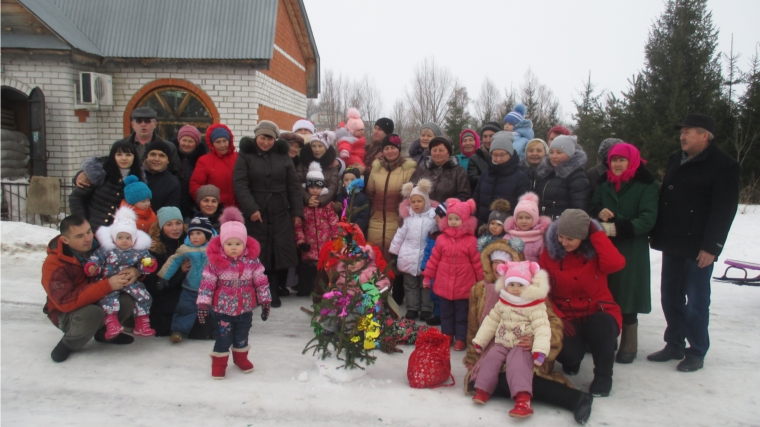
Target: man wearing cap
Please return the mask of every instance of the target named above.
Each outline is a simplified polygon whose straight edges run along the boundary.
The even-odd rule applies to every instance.
[[[372,163],[376,160],[381,158],[383,153],[383,148],[382,143],[386,136],[392,134],[394,130],[394,122],[388,118],[381,118],[376,121],[373,129],[371,142],[366,147],[366,152],[364,160],[366,167],[364,173],[364,179],[367,183],[372,169]]]
[[[737,210],[739,196],[740,176],[739,164],[718,148],[714,141],[714,119],[703,114],[688,114],[676,130],[680,130],[681,151],[670,156],[660,192],[658,218],[652,233],[651,247],[663,252],[661,279],[661,302],[667,325],[664,336],[665,348],[648,356],[648,360],[659,362],[684,359],[677,366],[678,371],[689,372],[701,369],[709,346],[708,325],[709,321],[710,285],[714,262],[721,252]],[[685,348],[685,340],[689,342],[689,348]]]
[[[166,206],[180,207],[181,203],[181,184],[178,178],[169,172],[168,167],[170,162],[171,150],[174,146],[160,138],[151,142],[145,146],[146,157],[143,164],[148,186],[152,192],[151,205],[155,212]]]

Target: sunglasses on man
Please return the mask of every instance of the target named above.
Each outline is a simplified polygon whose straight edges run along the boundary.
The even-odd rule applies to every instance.
[[[149,118],[135,118],[137,119],[133,119],[136,123],[141,124],[147,124],[151,123],[153,119]]]

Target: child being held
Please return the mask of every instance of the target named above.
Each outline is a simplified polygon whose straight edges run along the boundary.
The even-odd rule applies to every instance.
[[[135,212],[130,207],[120,207],[113,216],[113,222],[111,226],[101,226],[95,233],[100,246],[90,257],[84,268],[87,275],[109,278],[119,273],[126,268],[133,267],[137,268],[142,275],[149,274],[156,270],[157,266],[156,260],[148,251],[152,241],[148,234],[137,229]],[[156,331],[150,327],[149,313],[152,302],[152,298],[142,282],[136,281],[132,284],[124,287],[120,290],[111,292],[101,299],[98,303],[103,309],[105,313],[105,339],[110,340],[118,336],[124,329],[120,323],[117,315],[120,309],[119,293],[125,293],[132,297],[135,301],[133,312],[135,319],[134,335],[143,336],[154,336]]]
[[[190,334],[197,317],[198,308],[196,302],[198,298],[198,292],[202,278],[202,273],[208,261],[206,252],[209,241],[217,234],[208,218],[196,215],[190,222],[184,244],[179,247],[174,255],[170,256],[158,273],[159,277],[168,281],[178,272],[185,260],[190,260],[190,269],[183,280],[181,294],[172,321],[171,329],[172,333],[170,338],[172,342],[179,343]]]
[[[487,245],[496,240],[503,238],[505,234],[504,223],[507,219],[511,208],[509,203],[507,200],[499,198],[493,201],[490,207],[491,211],[488,218],[488,222],[480,227],[478,241],[478,251],[482,252]]]
[[[429,198],[429,193],[432,187],[431,181],[422,178],[416,186],[410,182],[404,184],[401,191],[404,198],[399,208],[399,214],[403,221],[403,225],[396,233],[389,247],[389,252],[398,256],[397,267],[404,275],[404,286],[407,311],[405,317],[413,321],[419,317],[423,320],[429,320],[434,316],[433,312],[434,306],[430,296],[430,289],[422,289],[422,272],[420,266],[426,246],[426,240],[430,231],[437,228],[435,210]]]
[[[507,234],[506,239],[514,238],[518,238],[525,243],[524,252],[526,260],[537,263],[544,245],[544,235],[551,224],[551,219],[546,216],[539,216],[538,202],[539,200],[538,196],[533,192],[529,192],[518,198],[518,203],[514,210],[514,216],[507,219],[504,225]]]
[[[148,233],[152,225],[158,222],[157,217],[151,207],[152,192],[145,183],[140,181],[138,177],[133,175],[128,175],[123,181],[125,185],[124,192],[125,199],[122,201],[120,207],[128,206],[136,213],[136,223],[138,230]]]
[[[254,366],[248,359],[249,346],[248,337],[252,322],[252,312],[259,304],[262,308],[261,319],[266,322],[270,313],[271,293],[267,277],[264,273],[264,267],[258,258],[260,251],[260,244],[247,234],[242,213],[236,207],[226,207],[220,218],[221,226],[219,236],[212,238],[207,247],[208,264],[204,267],[197,302],[199,323],[204,323],[209,314],[215,322],[217,337],[211,357],[212,361],[212,378],[217,379],[224,379],[226,370],[230,347],[232,345],[233,363],[246,373],[253,372]]]
[[[441,313],[441,331],[452,340],[456,339],[454,351],[463,351],[466,347],[465,341],[467,332],[470,291],[474,284],[485,279],[479,253],[477,249],[477,240],[474,235],[478,220],[472,215],[476,210],[475,202],[471,199],[464,202],[454,198],[446,200],[447,216],[438,223],[442,233],[437,239],[433,252],[426,266],[424,273],[423,287],[429,289],[431,281],[435,280],[435,293],[440,297]]]
[[[369,200],[362,190],[365,184],[360,170],[356,168],[347,168],[343,174],[341,191],[336,193],[335,201],[337,204],[336,209],[341,219],[349,223],[358,225],[364,235],[367,235],[370,216],[370,205]]]
[[[347,115],[349,119],[346,126],[351,135],[349,136],[340,138],[338,142],[338,152],[341,159],[343,159],[348,167],[354,167],[363,172],[365,168],[364,159],[366,152],[365,146],[366,142],[364,135],[364,123],[361,118],[359,111],[355,108],[349,108]]]
[[[541,366],[550,350],[551,332],[545,300],[549,290],[548,275],[537,263],[526,261],[521,262],[508,262],[497,267],[497,271],[501,276],[495,285],[500,297],[499,301],[483,321],[473,341],[476,352],[481,353],[493,339],[495,343],[483,357],[475,383],[476,395],[472,398],[475,403],[484,404],[494,392],[502,366],[506,362],[506,377],[515,406],[508,414],[513,417],[527,417],[533,413],[530,403],[532,397],[533,365]],[[532,352],[518,346],[522,336],[534,336]]]

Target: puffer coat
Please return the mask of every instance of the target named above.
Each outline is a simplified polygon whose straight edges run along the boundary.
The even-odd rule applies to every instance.
[[[402,272],[415,276],[419,276],[421,272],[420,266],[426,247],[428,233],[437,228],[435,220],[435,208],[439,204],[436,202],[431,203],[431,207],[426,212],[420,213],[414,213],[411,208],[409,199],[405,199],[401,204],[399,208],[399,214],[404,222],[402,227],[398,229],[391,243],[389,252],[398,255],[397,268]]]
[[[207,242],[200,246],[195,246],[191,244],[189,236],[185,238],[185,243],[172,255],[169,258],[158,273],[159,277],[169,280],[179,271],[181,266],[185,260],[190,260],[191,266],[182,283],[182,287],[195,292],[199,289],[202,278],[202,273],[208,261],[206,251],[209,243]]]
[[[433,185],[432,189],[429,195],[430,199],[442,203],[449,198],[456,198],[463,201],[470,198],[471,190],[466,170],[460,166],[456,157],[452,155],[447,162],[440,166],[436,165],[429,156],[419,164],[410,179],[415,185],[423,178],[430,180]]]
[[[319,252],[324,244],[338,237],[338,219],[333,208],[332,204],[321,207],[304,207],[304,217],[301,225],[296,225],[295,230],[296,241],[297,245],[306,244],[310,245],[309,250],[302,253],[301,260],[306,261],[312,260],[316,262],[319,258]]]
[[[481,146],[472,156],[471,154],[467,170],[468,178],[470,182],[470,186],[473,194],[482,175],[488,168],[488,166],[491,162],[490,156],[485,147]]]
[[[69,196],[69,203],[71,214],[76,214],[87,218],[94,233],[101,226],[110,226],[112,222],[112,216],[119,207],[124,199],[124,187],[123,178],[106,177],[103,182],[92,182],[90,186],[82,188],[76,187]],[[103,166],[95,156],[84,161],[82,165],[82,170],[89,177],[104,176]]]
[[[540,215],[548,216],[553,220],[557,218],[567,209],[573,208],[587,211],[591,195],[591,188],[585,170],[587,158],[585,153],[577,146],[575,153],[568,160],[556,166],[551,165],[549,155],[543,159],[536,171],[537,180],[535,190],[540,199]]]
[[[206,131],[206,143],[209,153],[199,158],[194,169],[189,185],[189,189],[192,199],[197,201],[197,191],[201,186],[209,184],[216,186],[220,192],[220,198],[219,202],[227,206],[237,206],[232,177],[238,154],[235,150],[234,137],[230,129],[223,124],[215,124],[210,126]],[[212,132],[217,128],[221,128],[226,130],[230,133],[229,147],[226,154],[221,155],[214,149],[213,142],[208,140]]]
[[[478,211],[477,216],[479,225],[487,223],[490,212],[491,203],[498,198],[502,198],[507,200],[513,209],[516,205],[519,197],[529,190],[530,183],[528,177],[519,166],[519,158],[513,155],[507,162],[497,165],[489,161],[488,169],[482,175],[472,197],[475,201],[478,207]]]

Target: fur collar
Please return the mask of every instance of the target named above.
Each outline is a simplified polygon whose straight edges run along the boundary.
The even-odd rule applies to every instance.
[[[548,275],[546,271],[542,269],[537,272],[533,277],[531,281],[531,286],[527,287],[519,297],[509,294],[505,290],[505,281],[503,276],[498,278],[498,279],[494,285],[496,290],[500,293],[500,297],[504,298],[511,303],[518,305],[525,305],[538,300],[542,300],[546,298],[550,289]]]
[[[585,170],[587,162],[587,155],[578,145],[574,154],[566,161],[554,167],[550,162],[548,155],[543,159],[536,170],[536,173],[539,178],[544,178],[553,172],[560,178],[565,179],[573,172],[580,169]]]
[[[330,169],[337,157],[336,151],[334,147],[329,147],[325,153],[320,159],[316,159],[312,150],[311,144],[306,144],[300,151],[300,161],[304,166],[308,167],[313,161],[317,161],[320,165],[323,171]]]
[[[420,214],[414,213],[411,209],[410,203],[410,199],[406,197],[399,206],[399,215],[404,219],[405,219],[411,216],[426,217],[435,218],[435,208],[439,206],[439,203],[433,200],[430,200],[430,209],[426,212]]]
[[[637,169],[632,181],[638,181],[648,185],[655,182],[655,178],[651,173],[646,167],[644,163],[642,162]],[[604,173],[601,173],[596,183],[601,184],[607,181],[607,170],[605,167]]]
[[[216,268],[222,270],[229,268],[233,260],[224,254],[220,237],[215,237],[208,243],[207,250],[207,254],[209,265],[212,265]],[[237,259],[239,260],[245,258],[250,260],[254,260],[258,258],[260,254],[260,245],[256,240],[249,236],[247,236],[246,247],[242,255]]]
[[[551,218],[545,216],[541,216],[533,228],[527,231],[523,231],[516,228],[514,215],[506,219],[504,226],[504,228],[510,236],[519,238],[525,242],[532,242],[537,241],[543,238],[545,231],[552,223]]]
[[[402,170],[406,170],[415,169],[417,165],[413,159],[405,158],[400,155],[397,160],[389,163],[382,157],[373,161],[372,166],[373,169],[385,169],[390,172],[391,172],[400,166]]]
[[[452,228],[448,226],[447,217],[444,217],[439,223],[439,227],[440,231],[453,238],[459,238],[468,235],[474,236],[475,231],[477,228],[477,219],[473,214],[457,229]]]
[[[547,250],[549,257],[555,261],[559,261],[565,258],[567,252],[558,240],[558,221],[556,221],[550,225],[545,236],[545,250]],[[583,240],[580,246],[576,251],[580,253],[585,259],[589,260],[597,256],[597,254],[589,238]]]
[[[440,166],[434,163],[431,156],[427,156],[423,161],[425,165],[426,169],[430,170],[439,168],[446,169],[450,169],[454,168],[459,165],[458,157],[452,155],[447,162]]]
[[[259,149],[254,137],[246,137],[241,138],[239,145],[240,151],[247,154],[256,154],[261,155],[273,153],[288,155],[290,147],[288,142],[282,139],[276,139],[272,148],[266,153]]]
[[[158,222],[154,222],[151,226],[148,234],[153,242],[155,242],[155,247],[150,251],[156,254],[166,254],[168,251],[165,242],[170,242],[174,239],[170,239],[167,235],[163,234],[158,224]],[[177,246],[173,249],[172,254],[174,253],[179,246],[180,242],[184,240],[187,236],[186,235],[188,225],[186,223],[184,226],[184,236],[180,236],[180,237],[176,242]]]

